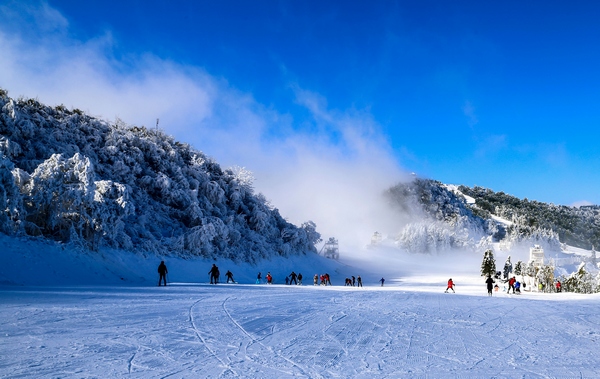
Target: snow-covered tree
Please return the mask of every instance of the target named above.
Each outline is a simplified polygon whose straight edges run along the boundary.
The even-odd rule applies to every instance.
[[[520,259],[515,265],[514,267],[514,271],[515,275],[523,275],[523,263]]]
[[[513,266],[511,262],[511,258],[510,255],[508,256],[503,269],[503,276],[505,280],[508,279],[513,270]]]
[[[19,188],[12,173],[14,169],[13,163],[1,156],[0,157],[0,231],[9,234],[16,232],[19,228],[21,224],[20,211],[22,208],[22,199],[19,192]]]
[[[593,277],[585,268],[585,263],[582,262],[576,271],[568,276],[563,277],[562,283],[562,287],[563,291],[570,292],[583,293],[587,294],[592,293],[596,290]]]
[[[552,264],[548,264],[540,267],[537,275],[538,283],[542,284],[545,292],[551,292],[554,287],[554,272],[555,268]]]
[[[496,273],[496,264],[493,252],[493,250],[489,249],[484,252],[484,254],[481,266],[481,276],[487,277],[488,276],[494,276]]]

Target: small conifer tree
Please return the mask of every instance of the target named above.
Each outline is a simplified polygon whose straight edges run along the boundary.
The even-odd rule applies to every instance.
[[[495,275],[496,271],[496,264],[492,249],[489,249],[484,252],[484,255],[481,267],[481,276],[488,277],[486,276],[491,276]]]

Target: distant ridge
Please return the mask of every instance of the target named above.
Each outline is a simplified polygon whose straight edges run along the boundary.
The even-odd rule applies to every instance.
[[[410,224],[396,237],[400,244],[409,250],[419,252],[430,252],[447,248],[461,248],[468,247],[476,249],[495,242],[501,242],[508,246],[523,242],[528,244],[539,243],[555,249],[560,249],[560,243],[590,250],[600,245],[600,206],[572,207],[519,199],[513,196],[479,187],[447,185],[435,180],[417,178],[410,182],[398,184],[386,192],[389,202],[401,212],[414,215],[419,222]]]

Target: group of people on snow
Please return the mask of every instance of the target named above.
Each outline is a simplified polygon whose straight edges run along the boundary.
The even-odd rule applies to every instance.
[[[323,274],[320,275],[316,274],[315,274],[313,278],[313,285],[317,285],[319,284],[323,286],[332,285],[330,279],[330,275],[327,273]]]
[[[285,279],[285,283],[288,285],[294,284],[298,285],[302,285],[302,281],[303,277],[301,273],[296,274],[293,270]]]
[[[497,272],[494,276],[488,275],[485,282],[487,286],[488,295],[492,297],[492,291],[498,291],[499,287],[495,280],[501,280],[501,272]],[[521,286],[525,287],[525,283],[521,284],[514,275],[504,282],[508,284],[507,293],[510,293],[512,288],[512,294],[521,294]],[[329,273],[315,274],[313,278],[313,284],[325,286],[332,285]],[[167,286],[167,278],[168,270],[164,261],[161,261],[158,267],[159,280],[157,284]],[[289,285],[293,284],[301,286],[303,277],[301,273],[296,274],[293,270],[289,275],[285,277],[285,284]],[[219,283],[220,275],[220,271],[215,263],[208,272],[210,279],[210,284],[215,284]],[[361,275],[345,278],[345,286],[352,286],[363,287]],[[451,277],[447,283],[446,293],[451,290],[455,294],[455,284]],[[226,283],[236,283],[232,273],[229,269],[225,275],[227,279]],[[265,278],[267,284],[273,284],[273,277],[269,271]],[[558,280],[555,284],[556,292],[562,292],[562,283]],[[256,284],[262,283],[262,274],[259,272],[256,280]],[[379,281],[383,287],[386,280],[383,277]],[[538,289],[541,291],[545,290],[541,282]]]
[[[525,288],[527,284],[519,282],[514,275],[507,280],[505,282],[508,286],[507,294],[511,293],[511,288],[513,294],[521,294],[521,287]],[[499,288],[495,281],[489,274],[486,280],[488,295],[492,297],[492,291],[493,289],[497,292]],[[559,279],[555,284],[556,292],[562,292],[562,285]],[[538,289],[540,292],[544,292],[545,287],[543,283],[538,283]],[[493,276],[499,280],[498,275]]]
[[[313,285],[332,286],[330,275],[327,272],[323,274],[315,274],[313,280]],[[285,284],[289,285],[293,284],[298,285],[302,285],[303,275],[300,273],[296,274],[293,270],[289,275],[285,277]],[[158,267],[159,280],[158,285],[161,286],[161,282],[165,287],[167,284],[167,275],[168,271],[165,262],[161,261]],[[220,271],[217,265],[214,263],[208,273],[210,280],[210,284],[218,284],[220,281]],[[345,286],[355,286],[360,287],[364,286],[360,275],[356,277],[354,276],[345,279]],[[227,279],[225,283],[236,283],[233,273],[228,269],[225,275]],[[272,275],[269,271],[265,277],[266,284],[273,284],[274,280]],[[258,272],[256,280],[256,284],[261,284],[263,278],[261,272]],[[383,277],[380,281],[382,286],[383,286],[385,280]]]
[[[352,276],[349,278],[345,278],[345,286],[355,286],[362,287],[362,280],[361,276],[356,276],[358,277]]]

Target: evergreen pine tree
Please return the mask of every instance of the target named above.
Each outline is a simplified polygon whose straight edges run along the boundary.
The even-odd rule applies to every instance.
[[[489,249],[484,252],[484,255],[481,267],[481,276],[488,277],[486,276],[491,276],[495,275],[496,271],[496,264],[492,249]]]
[[[519,260],[515,265],[514,270],[515,275],[519,275],[519,276],[523,275],[523,262]]]

